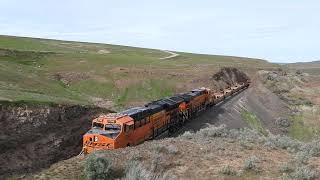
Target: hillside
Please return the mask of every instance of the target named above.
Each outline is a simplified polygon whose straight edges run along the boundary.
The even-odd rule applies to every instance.
[[[270,63],[264,60],[226,56],[196,54],[113,45],[5,36],[0,36],[0,144],[3,148],[0,153],[0,178],[5,177],[12,179],[85,179],[86,173],[85,168],[92,157],[104,161],[112,161],[112,165],[106,169],[115,178],[133,179],[200,179],[204,177],[221,179],[315,179],[320,171],[319,121],[320,113],[320,79],[317,62],[280,65]],[[77,156],[81,150],[82,136],[90,128],[92,119],[102,113],[119,110],[132,106],[138,106],[155,99],[203,86],[217,90],[230,84],[246,81],[248,75],[251,80],[251,85],[248,89],[207,110],[187,123],[170,138],[162,138],[133,147],[102,152],[85,158]]]
[[[298,180],[305,179],[315,179],[317,175],[317,171],[320,167],[319,148],[319,141],[307,144],[296,141],[284,136],[274,136],[272,135],[264,136],[255,131],[249,129],[237,130],[228,130],[223,126],[216,127],[212,126],[193,133],[188,132],[176,138],[170,138],[162,140],[145,143],[136,147],[120,149],[112,151],[102,151],[95,154],[91,155],[85,159],[78,156],[55,164],[49,168],[38,173],[25,176],[14,177],[24,179],[85,179],[89,171],[84,170],[86,166],[90,163],[90,159],[99,158],[100,165],[97,161],[92,161],[96,171],[95,173],[99,175],[99,168],[107,168],[100,162],[107,161],[111,163],[106,172],[111,178],[135,179],[143,180],[154,179],[241,179],[294,179]]]
[[[312,62],[306,62],[290,63],[286,65],[286,66],[291,69],[302,70],[305,72],[316,75],[320,75],[320,61],[314,61]]]
[[[0,100],[34,102],[32,101],[63,103],[82,104],[91,104],[106,108],[116,109],[120,109],[126,106],[131,106],[141,104],[148,101],[196,87],[202,86],[206,86],[206,79],[210,78],[214,71],[227,66],[237,67],[249,73],[253,73],[258,69],[266,69],[278,66],[262,60],[245,58],[209,55],[194,54],[177,52],[178,56],[169,57],[173,55],[165,51],[104,44],[87,43],[16,37],[4,36],[0,36]]]
[[[312,68],[320,68],[320,61],[314,61],[310,62],[304,62],[292,63],[288,64],[288,67],[295,68],[307,69]]]

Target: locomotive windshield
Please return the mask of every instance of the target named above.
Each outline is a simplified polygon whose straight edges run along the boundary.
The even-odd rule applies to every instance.
[[[105,129],[107,131],[120,131],[121,129],[120,125],[116,124],[106,124]]]
[[[101,123],[94,122],[92,125],[92,128],[96,128],[101,129],[105,126]]]
[[[103,136],[104,135],[110,138],[115,139],[117,137],[121,130],[121,126],[117,124],[106,124],[105,127],[105,131],[103,132]]]

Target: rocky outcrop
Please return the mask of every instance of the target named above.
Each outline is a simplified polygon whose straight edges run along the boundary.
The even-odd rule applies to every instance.
[[[245,73],[240,70],[236,68],[231,68],[225,67],[227,68],[223,68],[212,76],[212,82],[215,87],[213,88],[216,89],[223,89],[226,87],[228,87],[236,84],[245,82],[249,80],[249,78]]]

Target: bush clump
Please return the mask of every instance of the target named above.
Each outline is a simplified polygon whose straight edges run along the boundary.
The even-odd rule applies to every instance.
[[[195,134],[189,131],[185,131],[187,132],[183,132],[185,133],[180,136],[181,137],[187,139],[192,139]]]
[[[248,158],[244,161],[244,169],[247,170],[256,170],[258,169],[258,165],[256,164],[260,161],[259,160],[256,156],[252,156]]]
[[[279,148],[288,150],[292,152],[298,152],[300,150],[301,144],[301,143],[296,140],[290,139],[292,138],[285,136],[277,135],[275,136],[270,136],[266,141],[264,145],[267,147],[272,149]]]
[[[167,148],[168,153],[174,155],[178,154],[179,151],[178,150],[175,146],[171,145],[170,144]]]
[[[286,128],[290,127],[292,123],[289,119],[285,118],[280,118],[282,117],[278,118],[277,118],[275,122],[276,125],[281,128]]]
[[[311,158],[309,157],[311,157],[309,153],[305,151],[300,151],[296,154],[295,158],[298,163],[307,164],[309,159]]]
[[[127,165],[125,177],[122,179],[127,180],[147,180],[152,179],[153,176],[151,172],[146,169],[139,163],[135,161],[132,161]]]
[[[301,180],[311,180],[315,179],[317,175],[315,171],[312,170],[312,169],[307,166],[299,166],[295,171],[292,176],[294,178],[292,179]]]
[[[196,133],[199,134],[204,137],[227,137],[228,135],[228,130],[226,129],[226,125],[221,125],[217,127],[215,126],[210,126],[210,127],[199,130],[200,131]]]
[[[233,176],[237,175],[237,173],[233,168],[228,165],[226,165],[222,167],[219,171],[220,174],[229,175],[229,176]]]
[[[251,149],[249,150],[253,149],[253,143],[249,142],[245,140],[240,140],[240,144],[241,148],[246,149]]]
[[[286,163],[282,164],[279,168],[279,172],[284,173],[288,173],[292,171],[292,169],[289,165],[288,163]]]
[[[265,138],[265,137],[260,134],[260,133],[255,130],[247,128],[242,128],[244,129],[233,129],[229,130],[229,137],[249,142],[263,142]]]
[[[86,158],[84,172],[88,180],[98,180],[113,179],[111,170],[112,164],[112,162],[108,159],[100,154],[96,153],[92,153]]]
[[[265,141],[265,137],[255,130],[247,128],[237,129],[232,129],[230,130],[225,127],[227,126],[223,124],[219,126],[212,126],[202,129],[195,133],[190,132],[188,131],[181,135],[180,137],[184,138],[185,139],[191,139],[195,137],[211,138],[218,137],[228,137],[250,142],[263,142]]]
[[[145,168],[142,163],[143,162],[133,161],[129,161],[126,166],[125,170],[125,174],[124,178],[121,179],[126,180],[160,180],[173,179],[177,179],[175,176],[169,173],[159,164],[160,157],[158,155],[153,161],[151,166],[150,169]]]
[[[158,153],[166,153],[171,154],[173,155],[178,154],[178,150],[175,146],[171,145],[167,146],[159,144],[155,144],[153,147],[153,151],[154,150]]]
[[[308,152],[309,155],[312,156],[319,157],[320,155],[320,141],[313,141],[313,142],[305,144],[301,146],[301,151]]]
[[[129,161],[142,161],[143,157],[143,156],[137,153],[134,153],[134,154],[130,156]]]

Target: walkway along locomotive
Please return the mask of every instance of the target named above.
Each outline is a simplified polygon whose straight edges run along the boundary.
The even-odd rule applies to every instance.
[[[101,115],[92,121],[92,127],[83,137],[83,153],[86,154],[90,153],[95,150],[104,150],[120,148],[137,145],[143,142],[154,138],[166,131],[173,132],[177,130],[188,120],[194,117],[207,108],[223,101],[227,98],[247,88],[250,84],[249,81],[229,87],[220,92],[215,92],[207,88],[194,89],[194,90],[158,100],[147,104],[143,107],[136,107],[117,113],[110,113],[105,115]]]

